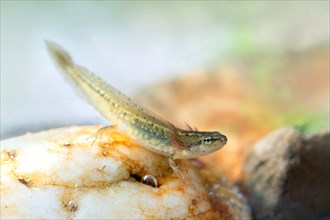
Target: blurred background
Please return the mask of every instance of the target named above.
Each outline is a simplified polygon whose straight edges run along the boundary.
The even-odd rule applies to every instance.
[[[247,81],[250,88],[254,88],[256,92],[248,93],[252,99],[255,94],[272,94],[265,99],[275,101],[283,98],[288,103],[294,104],[296,108],[290,108],[280,120],[317,130],[329,130],[329,1],[211,1],[158,2],[146,1],[133,2],[96,1],[1,1],[1,139],[45,129],[71,125],[108,123],[83,100],[79,98],[62,77],[53,64],[46,50],[44,40],[47,39],[58,43],[68,50],[76,62],[88,68],[125,93],[132,95],[141,94],[137,92],[161,82],[166,82],[199,71],[201,75],[207,70],[221,69],[225,80],[226,74],[223,68],[229,72],[243,72],[238,76],[228,78],[238,81],[244,86]],[[269,82],[275,79],[284,78],[293,83],[283,87],[283,82],[278,81],[271,87]],[[190,98],[198,102],[203,97],[196,99],[195,95],[201,87],[191,88]],[[158,102],[166,106],[166,97],[159,96]],[[302,71],[308,74],[291,77],[293,73]],[[150,101],[147,95],[140,95],[140,100]],[[281,101],[275,103],[281,103],[282,110],[289,108]],[[248,108],[256,116],[261,113]],[[312,60],[312,67],[306,65]],[[232,125],[236,119],[230,118]],[[193,114],[186,110],[184,114]],[[236,87],[229,85],[227,89]],[[291,95],[298,91],[299,95]],[[291,88],[296,88],[293,93]]]
[[[228,137],[228,142],[224,148],[214,153],[198,158],[199,163],[218,181],[224,178],[240,186],[240,190],[247,195],[255,219],[330,219],[329,174],[330,169],[329,98],[330,67],[329,42],[329,1],[131,1],[1,1],[1,139],[64,126],[106,124],[112,123],[104,119],[85,101],[79,97],[55,67],[46,49],[45,40],[51,40],[63,46],[72,56],[76,63],[86,67],[117,88],[179,127],[188,129],[185,123],[200,130],[219,131]]]

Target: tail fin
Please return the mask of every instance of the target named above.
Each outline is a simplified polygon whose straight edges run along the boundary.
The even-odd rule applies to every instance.
[[[47,40],[45,40],[47,47],[48,50],[58,67],[59,67],[63,70],[61,71],[66,70],[64,69],[71,66],[74,64],[72,59],[68,52],[66,51],[61,47],[57,44],[51,41]]]

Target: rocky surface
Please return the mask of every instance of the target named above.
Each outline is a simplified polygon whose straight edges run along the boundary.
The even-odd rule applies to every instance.
[[[245,178],[244,182],[249,192],[249,197],[253,210],[256,219],[313,219],[322,218],[330,215],[330,133],[328,132],[311,136],[306,138],[302,137],[298,131],[291,127],[287,127],[278,130],[272,133],[260,141],[254,148],[247,157],[244,164]]]
[[[175,175],[169,165],[166,157],[148,151],[114,128],[110,128],[99,135],[95,135],[100,126],[90,126],[88,127],[76,127],[56,129],[22,136],[1,141],[1,196],[1,219],[8,219],[151,219],[185,219],[189,218],[212,219],[250,219],[250,210],[243,195],[235,188],[219,183],[217,178],[211,180],[193,163],[188,160],[177,161],[187,172],[182,174],[182,179]]]

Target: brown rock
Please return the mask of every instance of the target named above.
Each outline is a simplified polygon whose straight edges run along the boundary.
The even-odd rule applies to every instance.
[[[217,211],[222,216],[226,219],[242,219],[246,220],[251,219],[251,210],[248,204],[246,197],[242,195],[238,186],[234,185],[223,178],[218,178],[209,178],[209,182],[206,183],[206,187],[211,198],[212,205],[213,209]]]
[[[251,203],[256,219],[313,219],[325,217],[330,215],[330,134],[329,132],[315,135],[304,139],[297,130],[289,127],[280,129],[269,135],[259,142],[247,157],[245,161],[245,184],[249,191],[249,195]]]

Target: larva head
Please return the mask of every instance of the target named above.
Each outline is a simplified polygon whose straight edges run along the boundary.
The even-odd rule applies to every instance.
[[[184,158],[190,158],[203,155],[209,154],[214,152],[222,148],[227,142],[227,137],[224,135],[218,132],[204,132],[188,131],[183,134],[181,134],[179,138],[181,139],[185,146],[185,150],[181,153]]]

